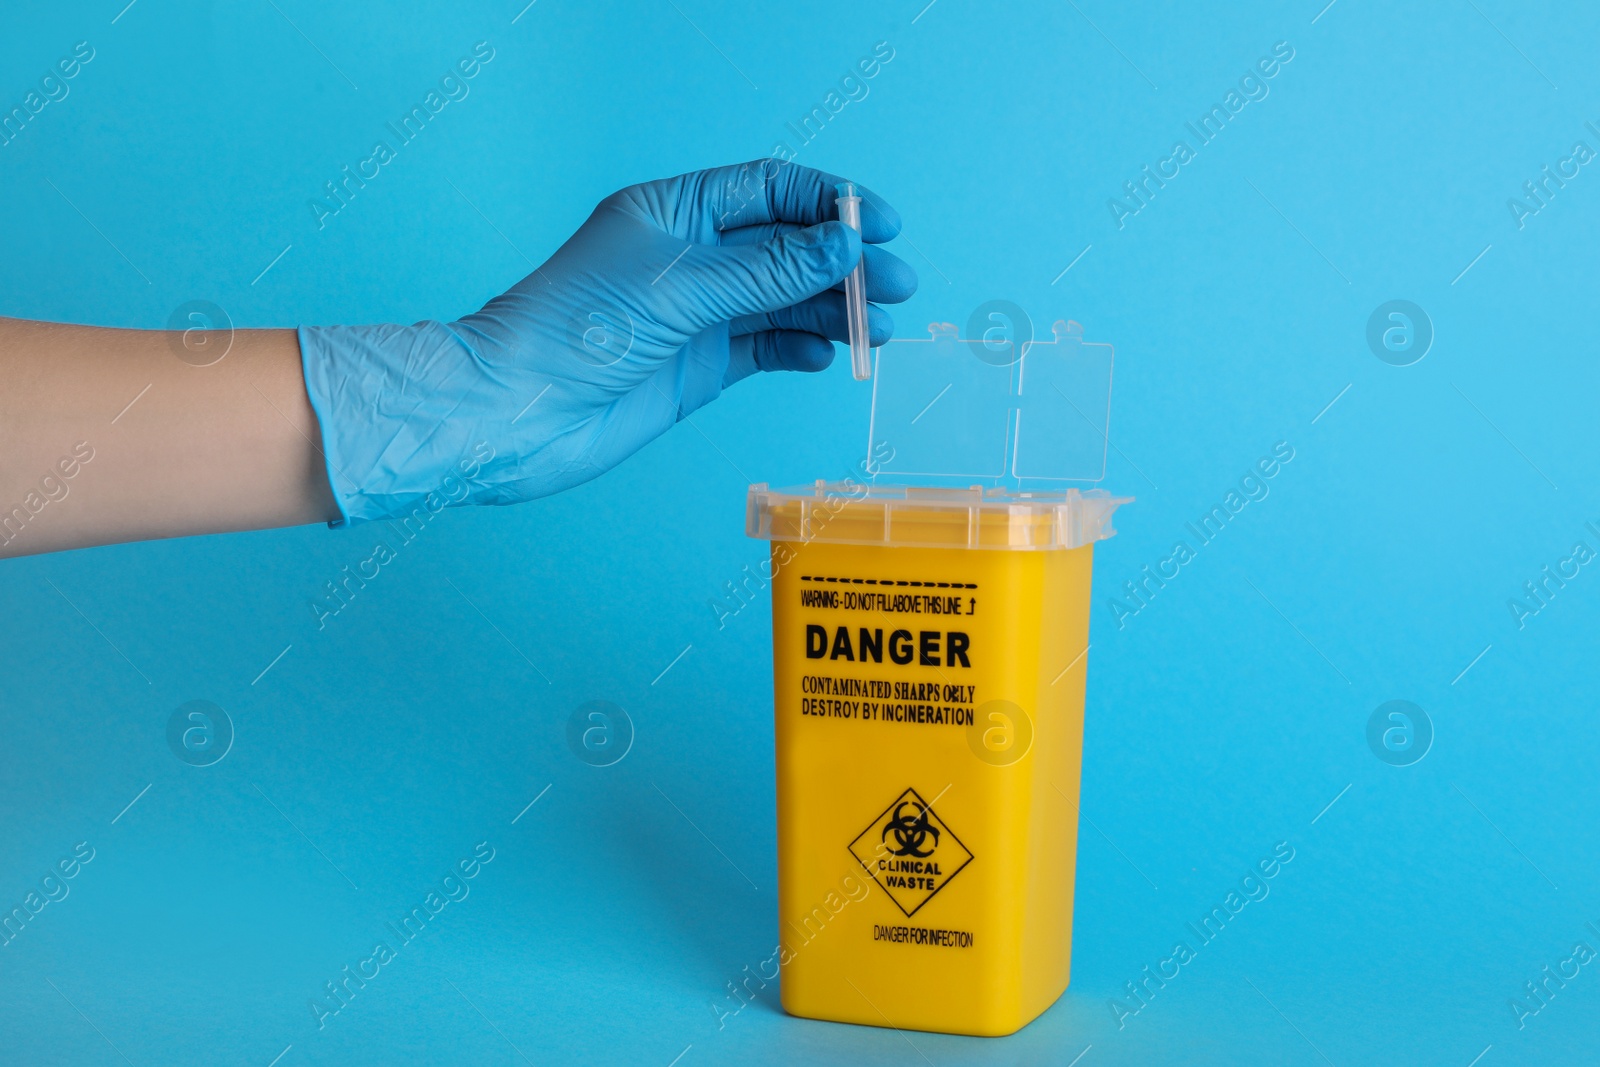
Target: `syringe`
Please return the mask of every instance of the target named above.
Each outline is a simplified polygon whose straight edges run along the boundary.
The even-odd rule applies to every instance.
[[[852,372],[855,379],[865,381],[872,377],[871,357],[868,332],[863,257],[845,280],[845,290]],[[838,207],[840,222],[861,233],[861,197],[856,194],[853,183],[845,182],[835,186],[839,195],[835,202]]]

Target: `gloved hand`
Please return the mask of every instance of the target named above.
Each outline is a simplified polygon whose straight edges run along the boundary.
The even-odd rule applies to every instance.
[[[758,370],[823,370],[834,358],[832,340],[848,340],[842,281],[863,256],[863,240],[869,245],[890,240],[900,231],[898,213],[858,184],[862,196],[862,235],[837,222],[835,185],[842,179],[774,158],[637,185],[607,196],[583,226],[542,266],[481,310],[454,322],[425,321],[414,325],[303,327],[299,331],[306,386],[320,423],[329,475],[343,518],[332,525],[392,517],[415,509],[431,493],[454,504],[512,504],[557,492],[598,476],[719,394],[722,389]],[[883,249],[865,248],[867,299],[889,303],[908,299],[917,281],[910,266]],[[874,346],[892,337],[892,320],[881,308],[869,308],[869,331]]]

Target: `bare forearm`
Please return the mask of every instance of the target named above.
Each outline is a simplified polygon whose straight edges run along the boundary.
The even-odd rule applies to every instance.
[[[292,330],[236,331],[222,359],[200,367],[226,344],[226,334],[206,336],[211,351],[170,332],[111,329],[0,319],[0,558],[117,542],[292,525],[338,518],[322,460],[319,428],[304,387],[296,336]]]

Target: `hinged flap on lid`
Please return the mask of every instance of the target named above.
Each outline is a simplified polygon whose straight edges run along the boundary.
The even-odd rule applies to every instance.
[[[968,333],[981,331],[981,336],[962,338],[952,323],[931,323],[928,338],[890,341],[876,350],[873,405],[869,436],[870,472],[875,475],[976,479],[1022,485],[1101,481],[1105,473],[1114,350],[1110,344],[1085,342],[1079,323],[1057,319],[1050,340],[1033,340],[1027,315],[1013,305],[995,302],[986,319],[976,313]]]

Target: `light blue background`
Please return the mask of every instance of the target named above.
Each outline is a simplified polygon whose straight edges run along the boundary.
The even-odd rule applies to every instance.
[[[746,382],[612,474],[553,500],[444,515],[319,633],[307,605],[326,581],[370,554],[371,531],[304,529],[80,551],[0,566],[0,905],[9,910],[79,840],[97,856],[0,956],[0,1061],[31,1064],[642,1063],[1020,1063],[1531,1064],[1592,1057],[1600,1032],[1600,968],[1589,965],[1519,1030],[1509,1000],[1600,924],[1594,635],[1600,580],[1588,567],[1520,630],[1506,603],[1598,522],[1594,337],[1600,175],[1588,166],[1519,231],[1505,202],[1600,120],[1594,11],[1491,0],[1443,0],[1402,11],[1366,0],[1228,6],[896,1],[892,4],[536,3],[394,4],[333,9],[296,0],[98,2],[0,14],[0,96],[9,108],[81,39],[97,56],[0,156],[0,313],[155,329],[185,300],[213,300],[241,327],[451,317],[476,308],[554,250],[604,194],[636,181],[764,155],[881,39],[896,56],[797,158],[863,180],[898,205],[922,291],[894,315],[904,336],[1003,298],[1118,348],[1109,489],[1139,497],[1098,552],[1071,989],[1019,1036],[989,1041],[795,1021],[777,1009],[775,987],[718,1027],[728,982],[770,955],[776,932],[769,622],[764,597],[719,627],[710,601],[766,548],[742,536],[745,485],[842,476],[863,452],[869,394],[844,371]],[[481,39],[497,50],[470,90],[319,233],[306,203]],[[481,840],[497,850],[471,888],[319,1032],[306,1003]],[[1107,602],[1281,440],[1296,450],[1271,487],[1120,631]],[[1295,59],[1121,231],[1105,204],[1281,40]],[[1122,1030],[1107,1005],[1282,840],[1294,862]],[[603,770],[578,762],[563,739],[570,711],[596,698],[626,707],[638,731],[627,759]],[[190,768],[167,749],[166,718],[191,698],[226,707],[238,737],[221,764]],[[1425,360],[1397,369],[1367,350],[1367,316],[1396,297],[1425,307],[1437,336]],[[1422,762],[1397,769],[1367,748],[1367,716],[1390,698],[1424,707],[1437,736]]]

